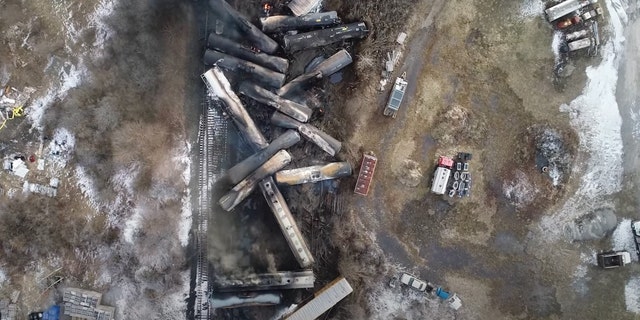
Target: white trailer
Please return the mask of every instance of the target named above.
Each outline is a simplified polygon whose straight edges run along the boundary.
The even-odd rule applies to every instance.
[[[595,42],[592,38],[583,38],[570,42],[567,43],[570,52],[571,51],[576,51],[582,49],[589,48],[596,43]]]
[[[588,5],[597,3],[597,0],[567,0],[560,3],[545,10],[546,17],[549,22],[552,22],[560,18],[578,10]]]
[[[432,185],[431,192],[441,195],[445,194],[448,183],[449,178],[451,174],[451,170],[447,168],[443,167],[437,167],[436,171],[435,171]]]
[[[288,320],[311,320],[316,319],[333,307],[352,292],[353,290],[345,278],[339,277],[319,291],[313,299],[283,319]]]

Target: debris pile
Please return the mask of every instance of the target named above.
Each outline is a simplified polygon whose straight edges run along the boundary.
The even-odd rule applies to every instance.
[[[7,127],[8,121],[24,116],[24,106],[27,102],[35,89],[29,87],[25,88],[21,91],[8,85],[0,89],[0,130],[1,130]]]
[[[382,77],[379,84],[379,90],[384,91],[389,79],[393,73],[396,65],[400,60],[402,56],[405,42],[407,37],[407,33],[402,32],[398,34],[395,43],[397,47],[390,52],[387,52],[387,59],[384,63],[384,67],[381,75]]]
[[[316,110],[308,106],[304,93],[317,79],[330,78],[352,62],[352,57],[345,48],[336,48],[341,43],[349,44],[351,39],[364,38],[369,31],[363,22],[342,24],[335,11],[308,13],[318,6],[320,1],[290,1],[287,7],[276,8],[267,3],[262,6],[261,30],[223,0],[211,0],[209,4],[217,20],[215,31],[208,36],[203,61],[211,68],[202,75],[210,96],[219,101],[223,111],[237,127],[253,154],[228,170],[219,182],[231,188],[217,201],[223,210],[231,211],[239,207],[254,189],[260,188],[280,227],[293,254],[304,273],[299,280],[294,273],[283,278],[279,272],[271,281],[252,281],[245,279],[239,283],[252,283],[251,288],[232,286],[235,293],[212,297],[210,301],[213,307],[228,308],[248,305],[281,303],[280,294],[253,294],[257,290],[297,289],[313,287],[313,278],[306,275],[314,263],[314,259],[278,186],[310,183],[350,176],[353,170],[349,162],[333,162],[293,169],[282,170],[294,160],[287,150],[304,137],[333,158],[340,152],[343,143],[309,123]],[[268,119],[248,112],[243,101],[276,110]],[[271,124],[285,132],[268,142],[259,127]],[[321,47],[323,52],[301,70],[290,67],[299,59],[304,59]],[[304,281],[304,285],[291,285],[273,286],[288,276],[291,281]],[[332,55],[325,59],[324,53],[333,51]],[[241,100],[236,93],[243,95],[248,100]],[[275,11],[281,11],[283,15],[271,15]],[[289,10],[293,12],[293,16],[284,14]],[[226,291],[223,285],[217,292]]]
[[[455,167],[453,171],[453,181],[449,190],[448,195],[450,197],[454,197],[457,193],[458,197],[468,196],[470,196],[472,183],[471,174],[469,171],[469,165],[468,161],[472,160],[472,154],[468,153],[458,153],[455,164]]]
[[[564,78],[571,75],[573,68],[570,64],[570,57],[577,55],[578,52],[586,50],[587,56],[597,56],[600,44],[600,37],[598,27],[597,18],[603,15],[603,9],[597,4],[598,0],[565,0],[560,2],[553,0],[548,3],[545,10],[545,15],[548,21],[556,31],[559,36],[559,41],[554,41],[554,50],[557,50],[558,55],[554,69],[555,76],[559,78]]]
[[[537,168],[550,177],[554,186],[560,185],[569,174],[571,167],[572,154],[567,143],[559,131],[547,126],[536,126],[528,129],[533,138],[533,142],[536,149],[535,159]]]

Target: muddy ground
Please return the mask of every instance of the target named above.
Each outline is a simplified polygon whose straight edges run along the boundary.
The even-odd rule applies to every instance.
[[[586,81],[585,65],[599,62],[597,58],[574,57],[577,69],[568,81],[554,84],[553,71],[554,58],[551,48],[552,29],[541,16],[519,17],[521,3],[484,0],[418,2],[413,9],[415,17],[409,20],[410,39],[402,66],[396,69],[395,76],[406,72],[410,84],[397,119],[383,117],[382,111],[389,89],[382,93],[377,92],[377,78],[360,76],[357,88],[341,88],[340,94],[350,98],[334,109],[335,115],[349,119],[339,128],[347,131],[345,157],[358,164],[362,151],[374,151],[379,160],[369,197],[349,196],[347,210],[342,220],[362,226],[355,240],[350,238],[353,225],[338,223],[334,235],[349,246],[342,248],[341,269],[347,278],[355,270],[360,272],[350,279],[360,290],[370,290],[368,296],[383,295],[381,285],[398,269],[407,270],[458,293],[464,301],[464,307],[455,315],[431,309],[426,302],[414,312],[399,310],[390,314],[401,320],[428,316],[463,319],[594,318],[601,316],[620,319],[631,318],[620,299],[606,302],[599,299],[607,290],[606,281],[615,281],[617,294],[623,286],[605,273],[591,283],[590,293],[578,293],[573,275],[581,258],[580,247],[562,241],[541,248],[542,240],[529,233],[542,216],[549,214],[577,184],[570,165],[557,186],[536,164],[534,132],[542,128],[554,129],[564,143],[571,162],[580,161],[582,156],[576,149],[578,137],[569,124],[568,114],[560,112],[558,107],[578,96]],[[453,156],[462,151],[474,154],[470,166],[474,181],[471,197],[451,200],[428,192],[437,155]],[[531,198],[522,204],[505,191],[510,184],[525,184]],[[408,160],[423,174],[416,187],[403,178]],[[375,309],[375,303],[358,294],[349,303]],[[373,318],[384,318],[374,311],[364,311],[354,307],[352,316],[364,314]],[[394,267],[382,264],[369,263],[382,258]]]

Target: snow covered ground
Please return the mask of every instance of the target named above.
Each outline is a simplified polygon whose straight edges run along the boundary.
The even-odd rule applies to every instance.
[[[616,91],[618,70],[624,41],[624,28],[623,24],[627,17],[624,11],[616,10],[622,0],[610,0],[606,2],[610,15],[609,24],[612,37],[602,45],[602,61],[599,65],[588,67],[586,71],[588,78],[588,82],[581,95],[566,105],[560,106],[561,111],[569,113],[572,125],[577,129],[580,139],[580,149],[589,152],[585,163],[578,163],[576,171],[582,174],[582,180],[579,188],[557,213],[544,217],[540,225],[541,229],[547,234],[550,240],[558,240],[562,234],[562,229],[565,224],[597,208],[609,203],[607,197],[619,191],[621,187],[623,147],[621,133],[622,121],[616,100]]]

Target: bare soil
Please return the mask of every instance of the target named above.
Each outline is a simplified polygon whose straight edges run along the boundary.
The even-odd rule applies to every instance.
[[[557,187],[536,163],[535,131],[542,127],[557,130],[571,160],[579,161],[577,135],[569,125],[568,115],[560,112],[558,107],[576,97],[585,83],[585,73],[576,71],[563,87],[554,86],[553,71],[554,58],[551,49],[552,30],[542,17],[524,18],[518,16],[520,3],[485,0],[462,1],[419,1],[411,5],[413,13],[387,36],[393,38],[401,31],[409,31],[402,64],[396,68],[395,77],[406,71],[409,87],[397,119],[383,117],[382,112],[389,90],[377,92],[379,67],[369,73],[358,72],[355,86],[337,87],[332,117],[342,120],[333,127],[347,142],[340,156],[358,164],[364,151],[373,151],[379,159],[371,192],[367,198],[349,196],[350,190],[344,190],[348,205],[335,224],[334,239],[341,253],[340,269],[355,285],[357,290],[381,295],[380,287],[398,268],[409,269],[432,282],[443,285],[463,297],[464,305],[455,319],[493,319],[560,318],[567,312],[585,314],[573,307],[576,297],[571,291],[571,275],[580,258],[580,252],[567,250],[566,243],[555,244],[553,250],[538,248],[539,239],[531,239],[529,230],[574,188],[576,182],[570,167]],[[429,193],[432,172],[438,155],[455,156],[459,151],[474,154],[469,166],[474,180],[471,197],[450,199]],[[517,206],[506,196],[505,186],[523,176],[534,196],[525,206]],[[396,174],[408,161],[421,169],[424,176],[417,186],[405,183]],[[354,317],[364,312],[368,317],[377,318],[370,302],[360,294],[348,301]],[[407,312],[403,317],[435,316],[424,310],[416,313]],[[577,57],[578,70],[595,61]],[[362,52],[368,52],[378,39],[362,43]],[[455,317],[444,313],[438,318]],[[563,256],[563,264],[555,261]],[[386,22],[394,17],[384,16]]]

